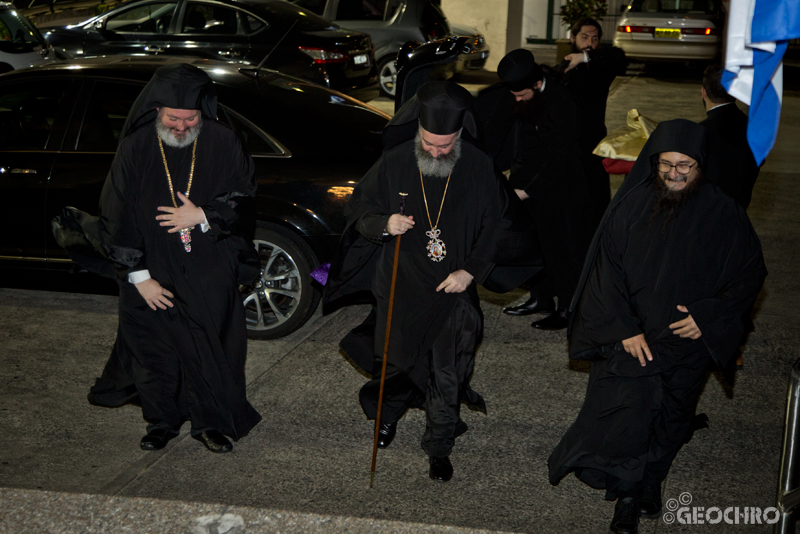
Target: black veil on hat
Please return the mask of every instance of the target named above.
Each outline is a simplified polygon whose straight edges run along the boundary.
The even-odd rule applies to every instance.
[[[518,92],[532,87],[539,81],[543,79],[543,70],[541,66],[536,63],[533,53],[529,50],[525,49],[517,49],[508,53],[501,61],[498,66],[497,72],[499,77],[506,83],[511,91]]]
[[[125,136],[143,124],[155,119],[156,115],[156,108],[163,107],[178,109],[199,109],[202,115],[210,119],[215,119],[217,112],[217,100],[216,91],[210,78],[203,70],[193,65],[182,63],[178,63],[163,66],[157,69],[152,78],[144,88],[135,101],[129,113],[119,138],[120,144]]]
[[[413,97],[401,107],[384,129],[384,146],[388,149],[414,137],[417,132],[417,125],[436,135],[447,135],[455,133],[462,128],[475,140],[479,139],[477,122],[472,108],[473,98],[469,92],[459,85],[449,81],[435,81],[423,85]]]

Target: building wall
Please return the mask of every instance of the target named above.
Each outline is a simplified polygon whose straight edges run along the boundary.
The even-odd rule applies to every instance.
[[[506,48],[506,38],[508,11],[508,0],[442,0],[441,5],[444,12],[450,22],[465,24],[477,28],[484,36],[490,46],[491,53],[486,66],[487,70],[495,71],[499,62],[505,54]]]

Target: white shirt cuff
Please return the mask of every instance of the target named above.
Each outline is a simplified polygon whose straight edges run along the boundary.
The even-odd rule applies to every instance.
[[[146,269],[145,270],[141,270],[129,273],[128,276],[128,282],[135,285],[145,281],[151,279],[150,271]]]
[[[210,228],[207,218],[204,212],[204,222],[200,224],[200,229],[202,233],[206,233]]]
[[[583,52],[584,56],[584,63],[588,63],[589,61],[589,56],[587,51],[585,51]]]

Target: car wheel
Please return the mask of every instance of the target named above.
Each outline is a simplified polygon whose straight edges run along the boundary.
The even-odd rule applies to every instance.
[[[316,310],[321,297],[320,291],[313,285],[310,275],[312,267],[316,265],[316,259],[312,251],[301,239],[285,229],[275,226],[264,228],[257,228],[254,243],[261,259],[261,269],[258,277],[252,286],[242,286],[241,290],[244,302],[248,334],[251,339],[273,339],[285,336],[303,326]]]
[[[384,57],[379,63],[378,68],[380,90],[382,95],[391,99],[395,99],[397,73],[395,63],[396,58],[392,56]]]

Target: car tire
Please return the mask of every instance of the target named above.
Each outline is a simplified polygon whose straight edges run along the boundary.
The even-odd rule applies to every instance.
[[[395,64],[396,56],[387,56],[378,61],[378,76],[381,95],[393,100],[395,99],[397,73]]]
[[[278,226],[270,226],[256,228],[254,243],[260,255],[262,267],[259,276],[252,285],[241,287],[249,338],[262,340],[279,338],[287,335],[303,326],[314,313],[321,299],[321,291],[313,284],[310,274],[317,263],[314,253],[303,240],[290,231]]]

